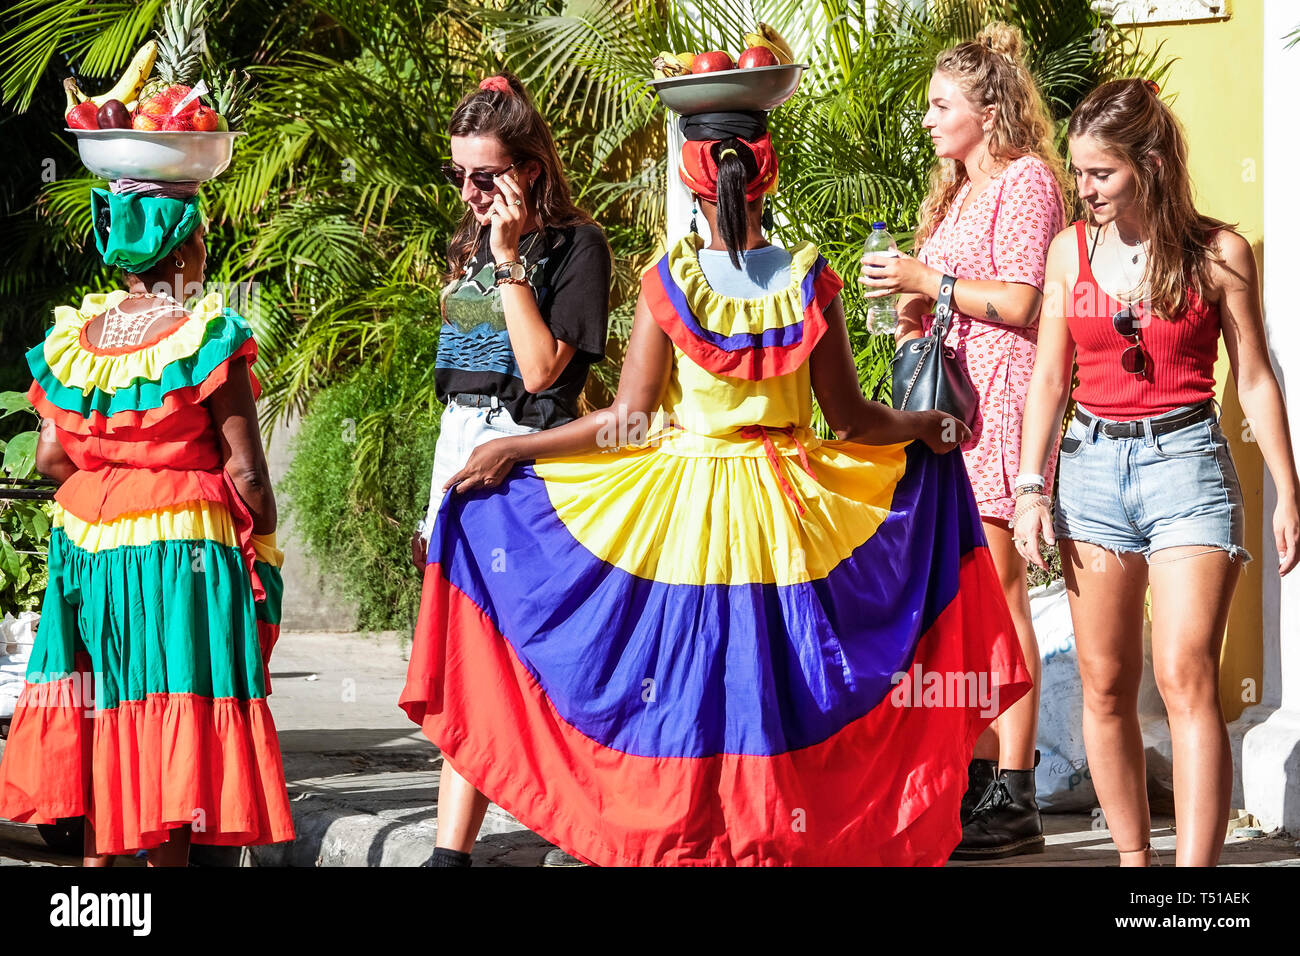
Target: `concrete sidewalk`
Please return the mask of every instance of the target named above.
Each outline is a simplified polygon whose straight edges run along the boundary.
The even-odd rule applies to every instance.
[[[398,635],[291,633],[283,635],[274,655],[272,707],[280,733],[299,837],[293,845],[253,849],[253,858],[259,865],[418,865],[428,858],[434,844],[439,758],[436,750],[396,706],[406,671],[405,649]],[[1052,814],[1044,817],[1048,846],[1044,854],[979,863],[954,863],[950,866],[1111,866],[1117,863],[1114,846],[1106,830],[1093,830],[1089,814]],[[503,811],[492,805],[473,855],[476,866],[538,866],[549,846]],[[1293,839],[1278,837],[1228,841],[1221,861],[1226,865],[1300,865],[1300,853]],[[1157,817],[1152,842],[1163,864],[1173,865],[1174,839],[1171,817]]]
[[[197,848],[195,861],[223,865],[298,866],[415,866],[427,860],[434,846],[440,759],[437,751],[396,706],[407,668],[402,635],[305,632],[284,633],[273,654],[271,706],[279,732],[297,836],[292,844],[236,850]],[[1114,866],[1118,860],[1107,830],[1093,830],[1089,814],[1055,814],[1044,816],[1048,847],[1045,853],[999,861],[948,864],[952,866]],[[473,853],[475,866],[538,866],[550,846],[500,809],[492,805]],[[1278,836],[1227,842],[1222,860],[1223,865],[1300,865],[1300,852],[1294,839]],[[33,828],[0,823],[0,861],[69,865],[77,861],[46,850]],[[1173,865],[1173,818],[1156,817],[1152,842],[1164,865]]]
[[[252,863],[264,866],[409,866],[423,864],[433,849],[440,762],[438,751],[397,706],[407,668],[405,636],[394,633],[372,634],[293,632],[283,634],[272,657],[270,701],[280,738],[297,837],[293,844],[251,848]],[[474,857],[476,865],[537,865],[550,847],[493,804],[489,810]]]

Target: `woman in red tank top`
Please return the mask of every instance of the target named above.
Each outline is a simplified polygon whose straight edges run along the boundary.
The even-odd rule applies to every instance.
[[[1041,567],[1039,534],[1050,544],[1059,540],[1084,690],[1084,733],[1091,775],[1123,865],[1148,865],[1151,827],[1136,698],[1142,671],[1142,623],[1147,587],[1151,589],[1153,658],[1156,680],[1168,712],[1172,740],[1179,865],[1215,865],[1221,852],[1232,786],[1232,758],[1218,695],[1219,651],[1240,566],[1245,561],[1243,505],[1235,467],[1213,411],[1213,368],[1222,334],[1241,403],[1279,493],[1272,526],[1282,575],[1297,564],[1300,490],[1283,401],[1267,353],[1254,260],[1248,242],[1222,222],[1199,214],[1192,204],[1184,141],[1178,122],[1150,83],[1134,79],[1109,82],[1091,93],[1073,114],[1068,129],[1073,171],[1088,217],[1059,233],[1049,249],[1038,349],[1022,427],[1022,468],[1046,462],[1068,401],[1074,364],[1078,363],[1077,412],[1062,442],[1056,518],[1041,486],[1018,489],[1013,535],[1019,552]]]

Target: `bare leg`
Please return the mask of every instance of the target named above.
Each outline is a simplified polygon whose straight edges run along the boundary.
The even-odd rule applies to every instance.
[[[1033,627],[1028,597],[1026,563],[1015,549],[1011,531],[1002,522],[983,518],[984,530],[1033,686],[1028,693],[999,716],[993,738],[998,748],[990,754],[981,751],[981,742],[988,748],[987,730],[977,742],[975,756],[998,760],[999,770],[1024,770],[1033,768],[1040,696],[1041,660]]]
[[[94,831],[89,815],[85,816],[83,844],[83,867],[101,868],[114,866],[115,856],[110,854],[97,854],[96,849],[96,843]]]
[[[1233,775],[1231,753],[1218,691],[1220,649],[1240,565],[1223,550],[1208,551],[1203,547],[1168,548],[1152,555],[1150,569],[1152,592],[1153,660],[1156,679],[1168,713],[1172,746],[1176,817],[1178,834],[1176,860],[1179,866],[1216,866],[1225,837]]]
[[[1137,710],[1137,698],[1143,666],[1142,625],[1148,575],[1146,561],[1139,553],[1125,553],[1121,558],[1095,545],[1062,539],[1060,547],[1072,618],[1084,701],[1083,730],[1090,771],[1108,828],[1121,852],[1121,866],[1146,866],[1149,859],[1144,851],[1150,837],[1150,814],[1146,791],[1144,752]]]
[[[167,841],[148,851],[148,867],[183,867],[188,866],[188,862],[191,837],[191,831],[189,825],[171,830],[171,835]]]
[[[465,853],[470,853],[478,835],[489,801],[458,773],[444,757],[441,768],[437,807],[436,846]]]

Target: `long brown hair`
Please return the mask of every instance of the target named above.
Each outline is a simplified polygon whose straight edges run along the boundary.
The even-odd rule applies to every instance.
[[[1144,284],[1155,315],[1169,320],[1185,311],[1189,287],[1204,299],[1211,282],[1211,264],[1224,261],[1214,246],[1213,233],[1222,228],[1236,228],[1222,221],[1199,213],[1194,206],[1187,164],[1187,149],[1181,124],[1150,81],[1133,78],[1107,82],[1090,93],[1072,114],[1068,126],[1069,137],[1088,136],[1131,168],[1136,178],[1136,201],[1150,234]],[[1088,222],[1096,226],[1089,211]]]
[[[453,112],[449,127],[449,136],[494,136],[517,165],[531,160],[537,162],[541,171],[531,189],[531,198],[544,227],[594,224],[592,217],[575,205],[551,132],[517,77],[507,71],[497,74],[509,84],[509,92],[479,88],[464,96]],[[477,248],[481,231],[471,209],[467,208],[450,241],[448,282],[458,277]]]
[[[974,40],[945,50],[936,57],[935,70],[952,76],[976,109],[994,105],[997,109],[988,142],[988,153],[997,160],[1011,161],[1031,154],[1047,165],[1056,179],[1068,209],[1073,185],[1053,141],[1054,123],[1023,55],[1024,37],[1016,26],[994,21],[981,29]],[[940,158],[932,169],[928,193],[920,209],[915,247],[919,248],[943,219],[969,175],[962,161]]]

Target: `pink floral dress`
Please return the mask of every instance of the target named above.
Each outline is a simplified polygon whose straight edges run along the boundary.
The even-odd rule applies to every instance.
[[[968,181],[958,193],[944,218],[916,255],[920,261],[958,278],[1020,282],[1042,289],[1048,245],[1064,225],[1063,203],[1059,187],[1049,167],[1036,157],[1024,156],[1010,163],[958,217],[958,212],[971,189]],[[970,441],[961,447],[981,516],[1009,522],[1014,512],[1013,482],[1020,469],[1020,442],[1023,411],[1036,351],[1037,325],[1019,328],[956,312],[945,342],[954,349],[970,377],[980,401]],[[1045,471],[1050,495],[1059,441],[1053,445]],[[933,320],[932,314],[924,317],[927,332]]]

